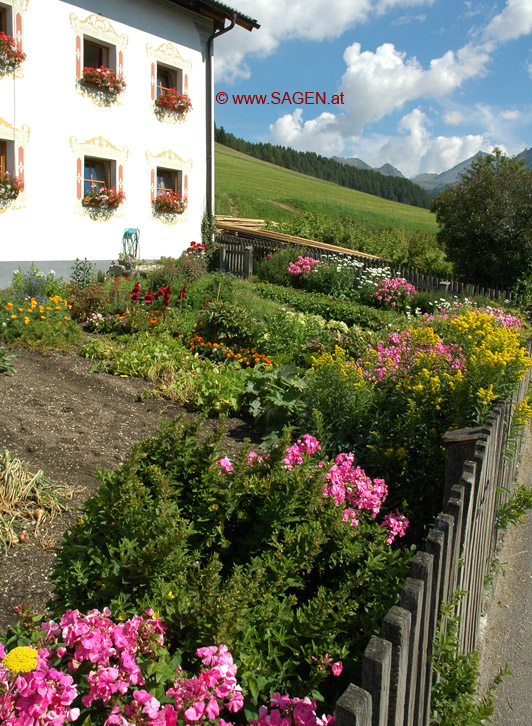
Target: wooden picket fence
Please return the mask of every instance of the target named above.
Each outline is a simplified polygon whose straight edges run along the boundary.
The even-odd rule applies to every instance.
[[[477,648],[484,593],[485,578],[489,576],[498,544],[497,515],[500,507],[514,490],[523,435],[513,442],[509,441],[512,406],[528,394],[530,371],[521,383],[513,401],[498,404],[483,427],[449,432],[444,438],[447,449],[447,466],[443,509],[427,536],[423,549],[415,554],[410,576],[404,583],[397,606],[392,607],[383,620],[380,636],[371,637],[363,658],[361,684],[350,684],[337,703],[336,726],[429,726],[432,715],[431,690],[433,679],[432,658],[435,630],[441,615],[441,602],[448,602],[456,591],[466,592],[458,607],[460,649],[467,654]],[[508,456],[509,443],[513,454]]]
[[[397,266],[390,260],[342,247],[267,230],[261,229],[260,224],[264,220],[243,220],[239,222],[225,218],[217,218],[216,224],[217,232],[216,238],[220,246],[219,269],[250,279],[253,273],[253,264],[280,249],[290,246],[300,248],[313,257],[325,261],[332,257],[344,257],[356,260],[362,267],[381,268],[390,268],[391,275],[405,278],[421,291],[437,291],[458,296],[482,295],[494,300],[509,300],[515,303],[517,299],[516,295],[503,290],[487,288],[458,281],[445,279],[413,268]]]

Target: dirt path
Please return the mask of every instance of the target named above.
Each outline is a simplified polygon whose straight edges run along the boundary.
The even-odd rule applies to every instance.
[[[50,574],[55,555],[53,551],[66,527],[78,517],[76,509],[94,490],[98,483],[92,473],[101,468],[114,468],[123,462],[134,443],[154,433],[162,419],[172,419],[184,410],[172,402],[140,399],[140,395],[149,385],[146,381],[91,372],[93,361],[83,359],[76,355],[46,355],[17,349],[16,374],[0,374],[0,450],[8,449],[12,457],[20,457],[32,472],[42,469],[48,478],[73,486],[74,494],[71,509],[40,528],[38,533],[28,530],[28,541],[11,548],[7,556],[0,552],[0,635],[15,618],[12,606],[25,602],[41,610],[50,596]],[[239,446],[245,437],[254,438],[252,426],[240,419],[229,419],[226,450],[230,453]]]
[[[484,691],[498,672],[506,664],[513,675],[504,678],[496,693],[494,715],[491,722],[494,726],[529,726],[532,722],[532,690],[530,686],[532,674],[532,513],[528,513],[522,524],[511,528],[507,533],[498,560],[504,573],[498,576],[493,594],[487,612],[481,650],[481,687]],[[532,433],[529,429],[522,456],[518,474],[518,481],[532,488]]]

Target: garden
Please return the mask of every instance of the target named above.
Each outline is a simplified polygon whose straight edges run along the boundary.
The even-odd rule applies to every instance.
[[[119,466],[98,469],[98,487],[85,502],[57,548],[49,609],[39,614],[21,606],[19,619],[0,640],[0,720],[8,724],[138,724],[249,723],[254,725],[331,724],[337,697],[358,677],[362,651],[397,598],[415,551],[442,505],[445,454],[441,438],[447,430],[482,424],[496,402],[510,397],[532,363],[527,352],[526,312],[480,299],[461,299],[420,291],[386,269],[365,268],[344,255],[318,261],[299,249],[289,247],[264,258],[249,282],[212,269],[215,250],[195,241],[179,259],[163,258],[143,278],[96,275],[88,261],[77,261],[69,283],[35,269],[15,272],[10,286],[0,294],[0,369],[17,378],[17,356],[26,350],[69,353],[105,378],[135,382],[142,402],[181,410],[136,444]],[[248,423],[249,439],[228,448],[226,432],[234,419]],[[514,411],[514,434],[531,420],[532,409],[528,396]],[[49,497],[58,503],[64,493],[48,486]],[[16,521],[7,547],[18,548]]]

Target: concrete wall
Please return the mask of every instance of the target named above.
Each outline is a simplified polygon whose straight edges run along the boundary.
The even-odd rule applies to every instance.
[[[0,205],[0,275],[11,274],[14,261],[72,261],[76,258],[95,260],[117,259],[125,227],[140,228],[140,256],[152,259],[163,255],[177,256],[194,240],[200,239],[200,224],[206,204],[206,144],[205,51],[210,25],[198,16],[157,0],[83,0],[75,4],[54,0],[0,0],[13,18],[14,30],[21,28],[22,47],[28,57],[14,73],[0,77],[0,139],[7,140],[11,170],[24,179],[25,191],[11,203]],[[84,59],[75,53],[86,35],[111,46],[118,66],[121,59],[127,87],[114,103],[103,105],[98,97],[76,80]],[[81,204],[83,163],[84,155],[112,160],[115,170],[114,184],[124,190],[127,199],[115,212],[98,216]],[[194,108],[183,118],[157,116],[154,109],[153,71],[157,62],[179,68]],[[187,189],[188,207],[182,215],[156,215],[153,210],[154,171],[158,166],[180,171]]]

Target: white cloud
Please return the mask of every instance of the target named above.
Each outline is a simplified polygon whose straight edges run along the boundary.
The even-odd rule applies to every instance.
[[[293,39],[299,39],[319,41],[341,36],[346,30],[358,24],[365,23],[373,15],[382,14],[398,7],[408,7],[433,4],[434,0],[289,0],[238,0],[238,10],[256,19],[262,25],[260,29],[249,32],[237,27],[216,41],[215,58],[217,80],[231,81],[240,78],[248,78],[250,74],[249,69],[245,64],[245,57],[250,56],[264,57],[274,52],[280,43]]]
[[[447,111],[444,115],[444,120],[446,124],[451,125],[459,125],[464,119],[463,113],[457,110],[453,110],[451,111]]]
[[[505,111],[502,111],[501,114],[502,118],[509,121],[518,120],[522,118],[522,114],[520,111],[514,110],[509,110]]]
[[[296,150],[311,151],[327,156],[340,154],[344,147],[344,141],[338,129],[338,118],[331,113],[325,112],[314,119],[303,122],[303,109],[297,108],[293,113],[282,116],[275,123],[270,126],[270,131],[272,143],[291,147]]]
[[[406,102],[424,98],[440,98],[459,88],[465,80],[482,74],[489,57],[481,47],[465,46],[456,53],[449,51],[440,58],[432,60],[428,69],[424,69],[415,57],[409,59],[392,44],[388,43],[381,45],[375,52],[362,51],[360,43],[354,43],[344,51],[344,59],[347,65],[347,69],[342,78],[340,90],[344,92],[346,108],[349,114],[349,124],[345,131],[346,135],[357,136],[367,124],[378,121],[393,111],[402,107]]]
[[[514,39],[532,32],[532,4],[531,0],[507,0],[505,8],[491,20],[485,29],[484,36],[488,39],[492,39],[499,42],[503,42]]]

